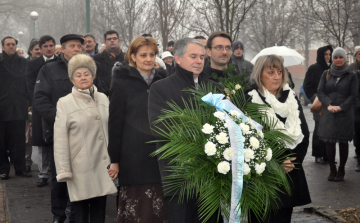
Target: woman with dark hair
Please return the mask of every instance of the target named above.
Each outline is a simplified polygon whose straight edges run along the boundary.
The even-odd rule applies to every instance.
[[[309,132],[302,108],[298,99],[294,91],[289,87],[288,80],[288,76],[286,70],[283,65],[281,58],[275,55],[266,55],[258,58],[253,69],[250,79],[252,87],[245,92],[249,99],[252,103],[263,104],[267,105],[267,117],[274,123],[276,123],[275,129],[281,129],[282,132],[292,138],[293,143],[287,143],[288,152],[282,156],[290,156],[284,163],[283,169],[289,176],[289,180],[291,191],[290,195],[280,192],[278,193],[280,200],[278,204],[280,210],[272,212],[264,222],[279,223],[290,223],[293,207],[304,205],[311,202],[310,196],[304,171],[302,164],[308,148],[309,140]],[[251,222],[258,222],[254,214],[250,211]]]
[[[39,44],[39,40],[35,39],[32,39],[32,41],[30,43],[28,51],[28,56],[29,54],[28,58],[25,59],[29,60],[32,60],[37,58],[41,56],[41,53]]]
[[[319,124],[318,135],[326,144],[326,151],[328,160],[330,167],[330,174],[327,181],[343,181],[345,173],[345,166],[348,156],[348,142],[352,140],[354,136],[354,103],[357,98],[359,85],[358,78],[354,72],[350,70],[346,60],[347,55],[345,50],[339,46],[333,51],[332,56],[333,63],[330,67],[330,71],[324,71],[319,84],[317,92],[318,97],[324,107]],[[339,143],[340,159],[340,165],[337,171],[335,163],[336,147],[336,143]]]
[[[119,178],[119,189],[118,222],[125,222],[130,223],[135,222],[162,223],[166,221],[167,217],[166,205],[164,201],[160,173],[156,157],[150,157],[149,154],[156,150],[156,144],[147,142],[155,140],[151,133],[148,115],[148,99],[150,86],[157,81],[166,77],[166,74],[154,68],[156,56],[158,49],[156,40],[151,37],[138,36],[132,41],[126,54],[125,59],[130,65],[116,63],[113,72],[112,82],[110,89],[109,128],[109,145],[108,149],[111,160],[111,165],[108,171],[109,175],[113,179]]]
[[[317,50],[317,54],[316,63],[310,66],[307,71],[303,84],[303,88],[307,97],[313,102],[316,96],[317,90],[320,80],[321,76],[324,71],[329,69],[332,62],[331,56],[333,49],[331,45],[326,45],[328,46],[321,47]],[[324,141],[320,140],[317,133],[320,119],[320,115],[316,113],[313,113],[313,118],[315,122],[315,125],[313,133],[312,144],[312,154],[315,158],[315,163],[326,164],[327,160],[326,153],[326,146]]]

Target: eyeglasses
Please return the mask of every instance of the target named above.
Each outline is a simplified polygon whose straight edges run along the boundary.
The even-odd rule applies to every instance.
[[[232,47],[231,49],[231,46],[224,46],[226,47],[219,45],[217,46],[209,48],[211,49],[211,48],[216,50],[219,51],[223,51],[225,49],[227,51],[231,51]]]
[[[116,37],[113,37],[111,38],[106,38],[106,41],[109,41],[114,40],[114,41],[120,38]]]

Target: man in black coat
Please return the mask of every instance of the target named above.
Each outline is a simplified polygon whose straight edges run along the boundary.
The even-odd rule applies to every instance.
[[[32,107],[32,145],[38,147],[38,157],[39,179],[37,183],[37,187],[42,187],[46,185],[48,180],[50,176],[49,169],[49,159],[50,161],[49,152],[50,149],[48,144],[44,141],[43,137],[42,126],[42,119],[38,111],[32,106],[35,84],[39,72],[41,68],[46,62],[54,59],[55,46],[56,44],[54,38],[48,35],[44,35],[39,40],[39,45],[41,50],[42,56],[39,57],[28,62],[25,75],[26,75],[26,81],[27,89],[29,93],[30,97],[30,107]]]
[[[307,97],[313,102],[316,96],[317,90],[320,80],[321,76],[325,70],[329,69],[332,62],[331,60],[331,56],[333,49],[331,45],[330,45],[319,48],[317,51],[317,60],[316,58],[317,63],[314,64],[309,67],[304,80],[303,88]],[[313,113],[313,117],[315,121],[315,128],[313,132],[312,147],[312,154],[315,158],[315,162],[318,163],[325,164],[327,160],[326,155],[326,147],[325,142],[319,139],[318,135],[317,135],[320,117],[317,113]]]
[[[150,89],[149,102],[149,117],[150,125],[160,115],[162,114],[162,110],[171,108],[167,104],[167,102],[176,102],[180,107],[185,108],[183,101],[187,101],[193,96],[188,92],[182,90],[192,88],[196,88],[199,84],[203,84],[211,82],[215,85],[203,71],[205,52],[204,46],[197,40],[190,38],[177,40],[174,47],[174,58],[176,62],[175,70],[174,74],[153,84]],[[178,203],[179,196],[175,196],[171,201],[171,199],[175,192],[165,194],[165,199],[167,200],[168,210],[168,222],[171,223],[177,222],[181,223],[186,222],[186,223],[199,222],[197,203],[196,198],[189,199],[187,203],[179,204]],[[163,178],[170,174],[165,169],[169,160],[159,160],[159,165],[160,173]],[[153,132],[154,137],[158,140],[165,139],[154,131]],[[216,222],[216,217],[215,215],[207,222]],[[161,147],[164,143],[158,143],[157,148]],[[157,126],[165,130],[165,128],[161,125]],[[153,127],[154,130],[157,127]]]
[[[27,116],[29,98],[26,89],[25,77],[26,59],[17,55],[16,50],[17,40],[10,36],[6,36],[1,40],[2,48],[2,53],[0,56],[0,177],[3,181],[9,178],[10,166],[7,153],[8,146],[12,148],[14,155],[14,161],[15,175],[25,177],[30,177],[32,176],[25,171],[25,124]]]
[[[113,30],[108,30],[104,35],[104,44],[106,45],[106,49],[101,53],[97,54],[93,57],[95,61],[99,63],[100,67],[97,64],[98,68],[102,71],[99,75],[97,73],[97,78],[103,89],[99,92],[102,92],[108,96],[110,87],[112,73],[112,69],[115,63],[118,62],[123,62],[124,60],[125,53],[120,49],[120,45],[121,41],[117,32]]]
[[[57,182],[56,177],[56,170],[53,151],[53,129],[56,113],[56,105],[58,100],[71,92],[73,85],[68,76],[68,61],[74,56],[82,52],[81,48],[84,40],[81,36],[74,34],[69,34],[62,37],[60,40],[62,47],[62,52],[58,57],[44,65],[41,69],[38,75],[35,86],[33,105],[43,118],[43,136],[47,144],[51,144],[50,149],[51,193],[51,210],[54,216],[53,218],[54,222],[64,222],[66,219],[65,210],[67,205],[68,197],[67,186],[65,182]],[[73,212],[70,217],[70,222],[74,221]]]

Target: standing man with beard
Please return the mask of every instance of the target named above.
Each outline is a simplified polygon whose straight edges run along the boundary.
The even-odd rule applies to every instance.
[[[25,127],[27,115],[29,98],[27,93],[25,77],[26,59],[18,56],[16,52],[17,40],[10,36],[6,36],[1,40],[2,48],[2,53],[0,56],[0,176],[1,180],[5,180],[9,179],[10,165],[7,152],[8,146],[11,146],[14,154],[14,163],[15,175],[23,177],[31,177],[31,174],[28,174],[25,169]]]
[[[49,154],[49,150],[51,149],[48,144],[44,141],[43,137],[42,126],[42,119],[38,111],[32,106],[35,84],[38,75],[41,68],[46,62],[54,59],[55,46],[56,44],[54,38],[48,35],[45,35],[39,38],[39,46],[42,54],[43,55],[39,57],[28,62],[26,70],[26,81],[27,89],[30,95],[30,107],[32,107],[32,145],[38,147],[38,157],[39,179],[37,183],[37,187],[42,187],[46,185],[48,180],[50,176],[49,169],[49,163],[50,159]]]
[[[50,153],[51,188],[51,210],[53,214],[53,222],[62,223],[66,220],[65,210],[69,199],[66,182],[57,182],[56,177],[57,173],[54,161],[53,140],[53,128],[55,120],[57,101],[68,94],[71,93],[73,85],[68,76],[68,61],[74,56],[81,53],[84,40],[81,36],[74,34],[69,34],[62,37],[60,40],[62,47],[61,52],[59,56],[42,67],[36,80],[33,105],[39,112],[43,119],[43,132],[46,143],[51,144]],[[69,218],[70,222],[74,222],[74,213],[72,212]]]
[[[93,57],[96,62],[99,62],[100,66],[100,67],[97,65],[99,70],[99,67],[101,71],[101,73],[95,78],[99,79],[97,81],[101,84],[102,88],[102,92],[109,96],[109,92],[112,74],[112,69],[115,63],[118,62],[123,62],[124,60],[125,53],[120,49],[120,45],[121,41],[117,32],[113,30],[108,30],[104,35],[104,44],[106,45],[106,49],[101,53],[98,54]]]
[[[304,80],[303,88],[307,97],[308,97],[312,103],[317,95],[317,89],[322,75],[324,71],[330,69],[331,62],[331,56],[333,49],[331,45],[330,45],[319,48],[317,51],[317,62],[309,67]],[[318,128],[320,119],[320,115],[313,113],[313,117],[315,121],[315,127],[313,132],[312,147],[312,154],[315,158],[315,163],[326,164],[327,159],[326,156],[326,146],[324,141],[320,140],[317,134],[318,132]]]
[[[205,64],[204,70],[203,72],[213,79],[211,74],[215,73],[219,78],[223,78],[224,77],[223,70],[227,68],[228,68],[228,64],[231,56],[232,45],[232,41],[231,36],[224,32],[214,32],[209,37],[207,42],[206,53],[209,58],[210,63],[206,65]],[[233,75],[235,75],[235,72],[233,72]]]
[[[237,67],[236,72],[242,74],[244,74],[249,77],[252,72],[253,66],[254,65],[250,62],[244,59],[244,46],[242,42],[240,41],[235,41],[232,46],[232,49],[233,53],[231,56],[231,63],[232,63]]]

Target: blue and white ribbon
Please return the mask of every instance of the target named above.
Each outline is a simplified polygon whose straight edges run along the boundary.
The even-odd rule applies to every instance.
[[[238,207],[242,195],[243,185],[243,179],[244,157],[244,140],[242,132],[240,126],[235,123],[230,116],[226,114],[225,120],[228,127],[231,147],[234,151],[232,159],[232,183],[231,202],[229,222],[234,223],[241,223],[241,212],[240,207]],[[208,104],[215,107],[217,110],[230,112],[231,110],[235,110],[241,114],[240,117],[244,120],[249,120],[255,125],[258,130],[262,130],[262,126],[258,123],[251,119],[245,116],[243,112],[238,108],[230,101],[226,99],[224,99],[225,95],[221,94],[214,94],[210,93],[201,98],[203,101]]]

